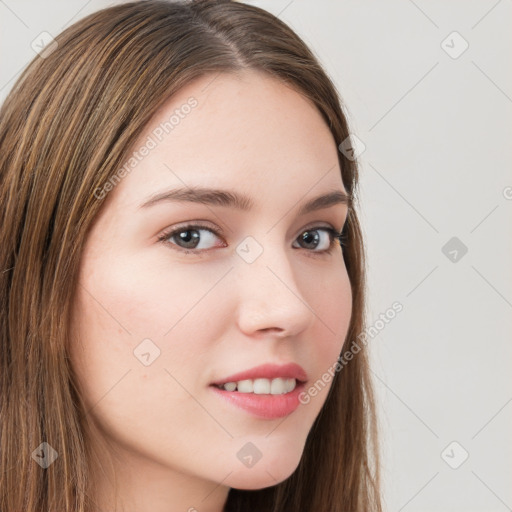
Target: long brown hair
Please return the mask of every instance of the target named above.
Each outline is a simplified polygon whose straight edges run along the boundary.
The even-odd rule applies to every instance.
[[[18,79],[0,110],[0,444],[1,455],[0,504],[1,512],[30,512],[53,511],[86,512],[92,509],[88,494],[88,451],[84,429],[86,409],[69,360],[70,314],[77,287],[80,260],[87,233],[104,202],[94,195],[124,164],[130,149],[157,110],[175,92],[197,77],[249,68],[263,71],[289,84],[315,104],[330,129],[337,145],[347,138],[349,130],[336,89],[304,42],[282,21],[262,9],[227,0],[175,2],[150,0],[126,3],[93,13],[62,32],[45,55],[36,57]],[[381,511],[375,409],[365,347],[341,371],[336,373],[328,397],[308,436],[301,461],[295,472],[280,484],[260,490],[229,490],[226,512],[320,512]],[[343,184],[353,200],[347,223],[347,247],[342,251],[352,288],[353,311],[343,353],[365,328],[365,264],[363,239],[355,207],[358,179],[358,163],[339,154]],[[43,470],[30,456],[44,440],[59,454],[55,462]]]

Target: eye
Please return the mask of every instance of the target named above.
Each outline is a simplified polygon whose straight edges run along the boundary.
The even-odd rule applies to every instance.
[[[169,232],[164,233],[158,238],[161,242],[175,246],[177,246],[177,250],[180,250],[186,253],[199,253],[210,248],[207,245],[211,245],[215,238],[219,236],[214,230],[206,226],[193,224],[195,225],[186,225],[175,229]],[[207,236],[200,236],[199,232],[205,232]]]
[[[162,243],[171,245],[173,249],[189,254],[199,255],[215,246],[215,238],[220,238],[221,234],[218,233],[213,229],[207,226],[198,224],[191,224],[175,228],[160,235],[157,239]],[[329,253],[333,251],[337,245],[345,246],[345,229],[341,233],[330,227],[325,227],[321,226],[308,229],[302,232],[300,236],[296,239],[300,244],[298,248],[311,249],[309,252],[320,253]],[[223,241],[219,247],[227,247]],[[203,231],[205,235],[199,235]]]
[[[313,248],[312,252],[323,253],[329,253],[333,251],[337,245],[344,245],[344,233],[341,233],[332,228],[324,227],[314,227],[303,232],[297,239],[299,243],[304,244],[306,249]],[[319,233],[323,235],[322,237]]]

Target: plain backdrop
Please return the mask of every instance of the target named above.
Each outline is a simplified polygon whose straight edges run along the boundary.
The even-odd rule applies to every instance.
[[[339,89],[360,156],[361,170],[360,214],[368,246],[369,298],[369,323],[379,330],[370,343],[382,434],[383,473],[386,511],[512,511],[512,428],[512,257],[512,2],[508,0],[489,1],[363,0],[269,0],[247,2],[267,9],[290,25],[312,48]],[[117,2],[74,0],[0,0],[0,102],[4,99],[23,68],[36,55],[31,45],[43,31],[55,35],[87,14]],[[404,309],[385,325],[376,321],[398,300]]]

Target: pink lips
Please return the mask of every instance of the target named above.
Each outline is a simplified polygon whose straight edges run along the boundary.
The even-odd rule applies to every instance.
[[[307,379],[307,375],[303,368],[294,363],[284,365],[266,364],[251,369],[247,371],[235,374],[211,384],[210,386],[217,396],[221,397],[233,405],[248,412],[253,415],[260,418],[271,419],[281,418],[290,414],[297,409],[300,404],[299,397],[300,393],[304,390]],[[273,379],[278,377],[287,378],[293,378],[297,380],[296,386],[293,391],[279,395],[233,392],[217,387],[228,382],[236,382],[241,380],[262,378]]]

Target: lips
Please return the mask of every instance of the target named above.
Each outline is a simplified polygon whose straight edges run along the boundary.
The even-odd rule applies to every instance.
[[[272,364],[264,364],[245,371],[230,375],[219,380],[211,383],[212,386],[221,386],[229,382],[236,382],[244,380],[252,380],[260,378],[270,379],[279,378],[293,378],[302,383],[307,381],[308,377],[304,369],[299,365],[295,363],[289,363],[284,365]]]
[[[304,390],[305,384],[301,383],[291,392],[284,394],[275,395],[233,392],[223,390],[213,385],[210,388],[215,397],[221,401],[222,405],[227,404],[234,406],[235,409],[248,413],[255,418],[266,420],[273,420],[285,417],[291,414],[299,408],[301,404],[299,397]]]

